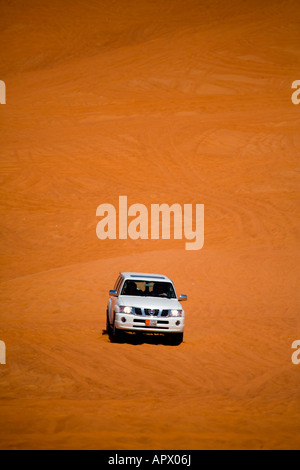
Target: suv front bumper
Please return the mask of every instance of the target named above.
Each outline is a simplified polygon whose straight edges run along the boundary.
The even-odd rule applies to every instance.
[[[125,330],[130,331],[140,331],[146,333],[182,333],[184,330],[184,317],[171,317],[149,316],[144,316],[119,313],[115,313],[115,325],[117,329]]]

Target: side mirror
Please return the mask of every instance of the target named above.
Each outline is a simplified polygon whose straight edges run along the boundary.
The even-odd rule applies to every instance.
[[[110,290],[109,293],[109,295],[114,297],[118,297],[118,294],[116,290]]]
[[[180,295],[178,300],[181,301],[186,301],[187,299],[187,295]]]

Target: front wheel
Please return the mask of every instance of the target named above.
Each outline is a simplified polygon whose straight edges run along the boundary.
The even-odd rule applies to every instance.
[[[183,333],[170,333],[169,336],[169,341],[172,346],[176,346],[180,345],[183,341]]]
[[[111,335],[111,332],[112,328],[110,324],[108,310],[106,310],[106,331],[109,336]]]
[[[123,337],[123,331],[117,328],[116,329],[115,321],[114,319],[113,327],[111,327],[110,338],[111,341],[115,343],[117,343],[121,341]]]

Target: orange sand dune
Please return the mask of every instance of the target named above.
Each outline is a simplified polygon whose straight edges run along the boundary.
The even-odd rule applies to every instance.
[[[262,449],[300,448],[300,396],[299,389],[300,367],[291,363],[291,343],[300,337],[299,308],[299,189],[300,107],[291,103],[291,83],[299,78],[299,10],[297,1],[253,1],[190,0],[40,1],[2,2],[0,25],[0,77],[7,85],[7,104],[0,107],[1,161],[1,313],[0,338],[7,346],[7,365],[0,365],[0,449],[56,448],[135,449],[200,449],[223,448]],[[189,295],[184,343],[175,348],[156,338],[147,338],[141,345],[130,338],[123,344],[112,344],[104,334],[107,294],[120,270],[160,272],[172,277],[179,292]],[[96,207],[104,202],[117,205],[119,195],[127,195],[129,203],[205,204],[205,245],[201,251],[185,251],[183,240],[99,240],[96,236]]]

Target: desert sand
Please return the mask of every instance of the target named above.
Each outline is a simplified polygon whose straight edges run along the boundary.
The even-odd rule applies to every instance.
[[[0,365],[0,449],[300,449],[300,365],[291,364],[292,342],[300,337],[299,306],[299,192],[300,106],[293,105],[291,83],[299,77],[300,53],[299,6],[297,1],[144,0],[54,1],[29,0],[1,1],[0,32],[0,79],[7,83],[7,105],[0,105],[1,163],[1,305],[0,340],[6,341],[7,365]],[[113,344],[103,332],[108,293],[120,271],[158,272],[171,276],[179,293],[187,294],[185,341],[175,348],[156,338]],[[186,251],[182,240],[99,240],[96,236],[96,208],[101,203],[117,204],[119,195],[127,195],[129,203],[205,204],[205,242],[202,251]]]

